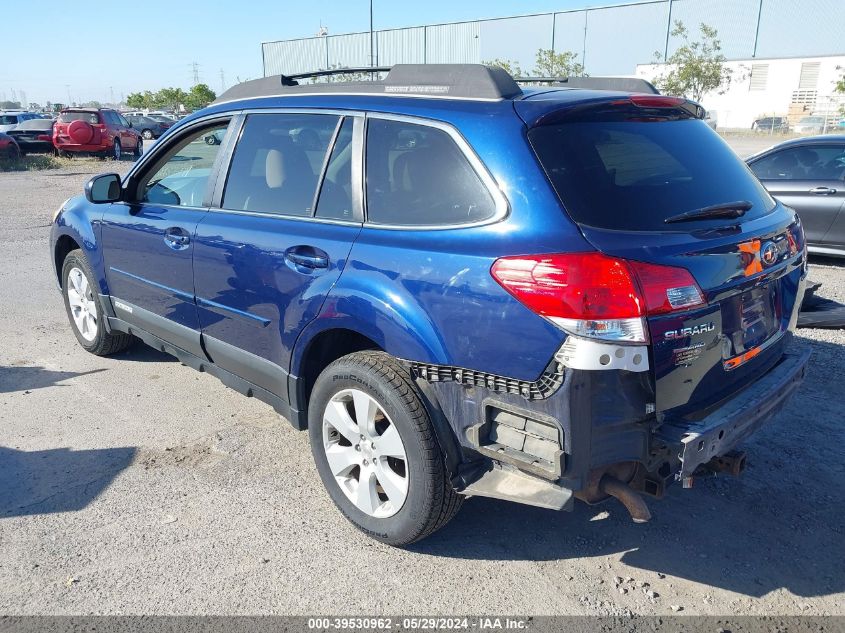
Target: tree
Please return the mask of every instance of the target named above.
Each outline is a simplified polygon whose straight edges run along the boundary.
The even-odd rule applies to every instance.
[[[498,67],[503,69],[514,78],[523,76],[523,73],[518,61],[514,60],[496,58],[492,60],[483,61],[482,64],[493,67]]]
[[[554,49],[539,49],[536,54],[535,66],[533,70],[534,76],[545,77],[553,77],[557,78],[573,76],[585,76],[583,64],[576,62],[577,54],[570,51],[564,51],[560,53],[555,53]]]
[[[667,67],[664,73],[654,78],[653,82],[658,89],[665,94],[683,97],[698,101],[708,92],[717,91],[722,95],[730,84],[733,71],[725,66],[726,59],[721,50],[721,43],[716,29],[703,23],[700,26],[700,41],[690,41],[690,33],[681,21],[675,21],[671,36],[682,39],[682,45],[665,60]],[[662,57],[657,51],[654,58],[659,61]]]
[[[0,101],[0,109],[21,109],[21,104],[17,101]]]
[[[153,102],[154,106],[166,108],[176,111],[179,110],[180,105],[185,104],[188,95],[180,88],[174,88],[170,87],[161,89],[153,95]]]
[[[131,108],[140,110],[154,108],[154,94],[150,91],[146,91],[142,93],[140,92],[129,94],[126,98],[126,105]]]
[[[188,109],[193,110],[202,109],[217,98],[216,93],[209,88],[206,84],[201,83],[192,87],[186,96],[184,104]]]

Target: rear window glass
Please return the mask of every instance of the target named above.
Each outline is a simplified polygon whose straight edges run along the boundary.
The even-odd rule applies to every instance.
[[[748,200],[753,206],[743,217],[748,219],[768,213],[775,205],[765,189],[721,138],[701,120],[655,121],[584,121],[536,127],[529,132],[530,141],[566,210],[577,223],[599,228],[619,230],[677,230],[724,224],[731,221],[721,217],[668,225],[663,221],[669,217],[710,206]]]
[[[0,124],[7,125],[13,124],[17,124],[18,120],[18,115],[0,115]]]
[[[95,124],[99,123],[98,113],[89,112],[62,112],[58,118],[58,122],[67,123],[78,120],[84,121],[91,124]]]
[[[47,130],[51,129],[53,125],[53,121],[49,119],[32,119],[19,123],[16,129],[21,130]]]

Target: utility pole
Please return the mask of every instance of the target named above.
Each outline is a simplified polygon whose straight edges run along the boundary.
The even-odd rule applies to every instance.
[[[225,74],[223,69],[221,67],[220,71],[221,91],[221,92],[225,91]]]
[[[197,85],[199,82],[199,64],[195,61],[190,64],[192,69],[193,81],[194,85]]]
[[[65,86],[66,86],[68,101],[67,105],[70,106],[72,105],[72,101],[70,89],[70,84],[66,84]]]
[[[373,15],[373,0],[370,0],[369,6],[370,10],[369,17],[370,15],[370,66],[371,68],[375,66],[374,47]]]
[[[115,98],[114,93],[113,86],[110,86],[110,104],[113,105],[115,104]]]

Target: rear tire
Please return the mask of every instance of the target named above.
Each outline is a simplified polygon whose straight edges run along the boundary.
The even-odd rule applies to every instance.
[[[148,129],[145,129],[142,131],[142,135],[144,139],[149,140],[153,139],[153,135],[152,131]]]
[[[117,139],[115,139],[113,144],[112,155],[113,160],[120,161],[122,156],[122,149],[120,141]]]
[[[391,357],[383,352],[368,351],[350,354],[329,365],[318,377],[309,400],[309,434],[312,451],[318,472],[334,503],[345,517],[368,536],[392,546],[404,546],[424,538],[442,527],[457,514],[464,498],[451,487],[442,455],[428,412],[421,402],[406,370]],[[366,480],[367,489],[360,488]]]
[[[133,154],[136,159],[141,157],[143,153],[143,140],[139,137],[137,140],[136,145],[134,149]]]
[[[80,248],[69,252],[62,265],[62,292],[65,306],[72,329],[79,343],[86,351],[99,356],[105,356],[121,351],[131,345],[135,338],[130,335],[116,332],[107,332],[104,323],[104,312],[97,289],[99,286],[86,258]]]

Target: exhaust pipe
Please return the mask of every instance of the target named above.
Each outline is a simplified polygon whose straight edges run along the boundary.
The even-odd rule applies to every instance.
[[[739,476],[745,470],[746,464],[746,453],[743,451],[730,451],[724,455],[716,457],[709,461],[705,466],[710,471],[719,473],[720,472],[729,474],[733,476]]]
[[[611,476],[606,474],[602,476],[599,485],[599,490],[604,493],[614,497],[620,501],[629,512],[634,523],[644,523],[650,521],[651,515],[649,510],[643,498],[626,484]]]

